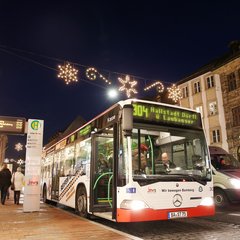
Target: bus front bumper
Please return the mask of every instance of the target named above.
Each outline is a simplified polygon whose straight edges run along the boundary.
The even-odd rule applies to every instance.
[[[205,216],[210,216],[215,214],[215,206],[213,205],[211,206],[200,206],[192,208],[188,208],[168,209],[162,209],[156,210],[148,208],[143,209],[139,210],[131,210],[118,208],[117,211],[117,222],[136,222],[149,221],[166,220],[174,218],[180,218],[185,217],[187,218]]]

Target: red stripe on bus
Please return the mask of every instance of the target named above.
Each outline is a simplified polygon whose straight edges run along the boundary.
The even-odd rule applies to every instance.
[[[170,212],[187,211],[188,218],[191,217],[196,217],[214,215],[215,213],[215,206],[197,206],[199,207],[189,208],[169,209],[157,210],[151,209],[135,210],[117,209],[117,222],[137,222],[146,221],[163,220],[167,220],[168,218],[168,213]]]

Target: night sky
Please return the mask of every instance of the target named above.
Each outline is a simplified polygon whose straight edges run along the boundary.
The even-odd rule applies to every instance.
[[[166,85],[180,80],[215,58],[227,53],[229,41],[240,40],[239,16],[240,1],[202,1],[146,1],[142,3],[138,1],[67,1],[63,3],[52,1],[5,1],[8,3],[0,3],[0,115],[30,118],[35,119],[43,119],[45,124],[44,133],[44,145],[48,142],[49,138],[59,130],[63,130],[79,115],[85,119],[89,120],[119,100],[127,98],[121,93],[117,99],[109,99],[106,94],[109,86],[99,79],[92,81],[86,79],[85,74],[86,67],[95,67],[101,73],[112,81],[112,86],[120,87],[117,78],[128,74],[138,80],[139,85],[137,97],[143,97],[143,87],[148,84],[160,79]],[[63,80],[57,78],[57,66],[65,61],[70,61],[79,71],[78,76],[79,82],[66,86]],[[18,142],[25,143],[25,138],[9,137],[9,143],[6,157],[19,157],[14,155],[14,144]]]

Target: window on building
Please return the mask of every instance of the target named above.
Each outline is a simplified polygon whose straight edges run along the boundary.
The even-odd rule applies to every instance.
[[[234,72],[230,73],[228,76],[227,74],[228,86],[228,90],[231,91],[235,90],[237,87],[236,80],[236,76]]]
[[[214,76],[213,75],[208,77],[207,78],[207,87],[208,89],[211,88],[215,86],[214,83]]]
[[[201,92],[200,82],[195,82],[194,85],[194,93],[197,93]]]
[[[202,106],[198,106],[195,108],[197,112],[201,113],[201,117],[203,118],[203,107]]]
[[[186,86],[187,87],[183,87],[182,90],[182,96],[183,98],[187,98],[188,96],[188,87]]]
[[[216,101],[209,103],[209,114],[212,115],[216,115],[218,111],[217,110],[217,105]]]
[[[237,107],[236,107],[232,109],[233,121],[233,126],[240,126],[240,106],[239,106]]]
[[[213,144],[214,143],[219,143],[220,141],[220,131],[218,128],[217,130],[213,130],[212,133]]]

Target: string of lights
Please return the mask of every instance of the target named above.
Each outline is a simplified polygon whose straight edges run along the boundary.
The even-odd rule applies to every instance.
[[[138,93],[136,89],[134,88],[137,84],[137,81],[130,81],[130,79],[129,75],[126,75],[125,78],[125,80],[119,77],[118,79],[119,81],[122,85],[119,89],[119,91],[125,91],[128,98],[129,98],[133,95],[130,94],[134,93],[132,94],[136,94]]]
[[[5,49],[0,48],[0,51],[4,52],[11,55],[15,56],[26,61],[31,62],[35,64],[39,65],[45,68],[47,68],[51,70],[57,71],[57,69],[53,68],[41,63],[38,61],[36,61],[27,57],[23,56],[20,55]]]
[[[165,88],[164,85],[172,85],[167,88],[168,98],[173,100],[176,104],[182,97],[180,89],[174,84],[166,82],[162,82],[158,80],[154,81],[143,77],[126,74],[121,73],[103,69],[98,69],[94,67],[91,67],[77,63],[57,58],[47,56],[40,54],[6,46],[4,45],[0,45],[0,51],[17,57],[49,69],[58,72],[57,77],[64,80],[65,84],[69,85],[75,82],[79,82],[78,78],[87,83],[100,87],[107,88],[95,83],[97,79],[101,80],[106,84],[111,86],[112,82],[109,78],[104,77],[108,74],[112,76],[114,75],[118,76],[120,75],[122,77],[118,77],[118,82],[113,85],[119,85],[118,90],[120,92],[125,92],[127,98],[134,97],[138,93],[137,86],[139,81],[145,81],[145,88],[143,89],[145,92],[155,90],[159,94],[163,93]],[[30,55],[36,57],[43,58],[57,62],[63,62],[63,64],[59,64],[57,68],[55,67],[51,67],[38,61],[28,57],[20,55],[20,53]],[[83,69],[83,71],[78,70],[79,67]],[[146,82],[152,82],[147,85]],[[102,75],[102,72],[107,73]]]
[[[78,78],[77,77],[78,70],[74,68],[75,67],[70,64],[71,63],[68,63],[68,62],[63,65],[58,65],[59,71],[58,77],[63,79],[67,85],[72,82],[78,82]]]
[[[105,82],[105,83],[110,84],[111,84],[111,81],[106,78],[101,74],[97,71],[98,70],[92,67],[88,68],[87,68],[86,72],[86,76],[88,79],[94,81],[92,80],[96,80],[96,79],[99,74],[99,78]]]
[[[168,90],[168,94],[169,92],[168,98],[171,99],[176,103],[180,100],[182,96],[181,94],[181,90],[174,84],[172,86],[167,88]]]

